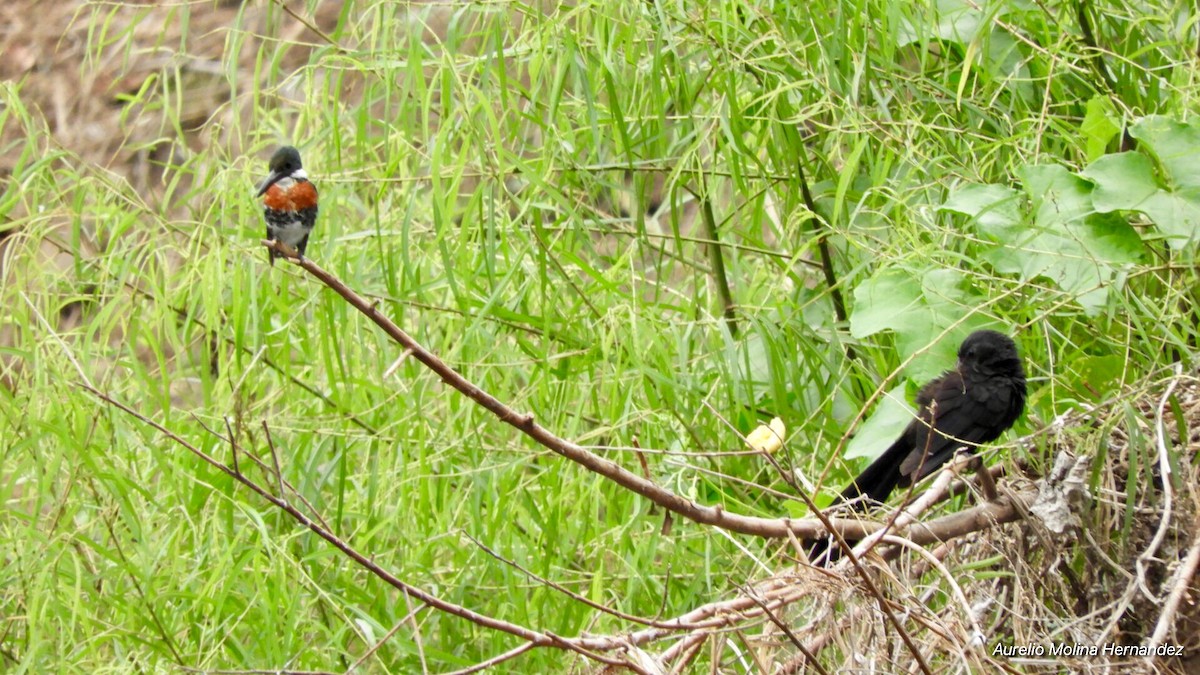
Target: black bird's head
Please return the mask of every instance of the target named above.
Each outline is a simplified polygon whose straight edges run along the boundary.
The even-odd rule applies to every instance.
[[[1013,340],[1004,334],[991,330],[979,330],[974,332],[965,339],[958,350],[959,368],[987,374],[1000,374],[1024,377],[1024,373],[1017,347]]]
[[[290,177],[297,178],[304,178],[305,176],[302,166],[300,155],[297,149],[292,146],[281,146],[272,156],[269,163],[270,174],[259,186],[257,196],[261,196],[273,185],[282,179]]]

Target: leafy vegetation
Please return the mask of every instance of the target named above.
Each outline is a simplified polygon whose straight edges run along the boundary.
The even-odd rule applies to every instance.
[[[308,254],[470,380],[543,426],[698,504],[765,519],[809,514],[792,480],[824,504],[858,464],[893,438],[914,386],[951,365],[958,342],[974,328],[995,327],[1018,337],[1031,377],[1030,411],[993,462],[1048,471],[1067,418],[1076,450],[1092,452],[1092,487],[1129,481],[1109,555],[1138,540],[1145,486],[1163,482],[1150,441],[1130,433],[1128,466],[1114,474],[1105,434],[1145,416],[1168,367],[1195,369],[1200,130],[1195,121],[1196,8],[1172,3],[857,2],[585,2],[559,7],[510,3],[186,3],[160,7],[95,2],[46,13],[54,51],[78,49],[67,70],[96,88],[52,86],[59,96],[101,96],[87,125],[58,105],[35,70],[0,84],[4,187],[0,202],[0,441],[1,663],[12,672],[136,672],[175,668],[344,671],[363,657],[362,673],[463,669],[523,644],[521,639],[427,607],[397,591],[158,430],[88,392],[92,386],[224,462],[232,461],[228,434],[264,464],[241,469],[273,489],[272,463],[342,539],[405,582],[479,613],[560,636],[623,634],[639,627],[551,589],[540,577],[604,606],[643,617],[676,617],[793,566],[791,545],[692,523],[529,441],[431,374],[340,297],[291,264],[268,265],[253,188],[276,144],[296,143],[321,193],[321,213]],[[754,671],[751,641],[739,633],[693,655],[695,666]],[[586,663],[577,652],[540,647],[499,668],[553,673]],[[778,469],[740,438],[777,415],[789,428]],[[965,554],[953,566],[961,581],[1005,573]],[[800,602],[783,614],[796,627],[818,612]],[[933,665],[959,663],[953,651],[927,645]],[[1085,554],[1075,549],[1063,564],[1088,579]],[[817,658],[828,665],[855,657],[831,647]],[[1177,404],[1178,438],[1187,439],[1188,414]],[[1191,454],[1181,454],[1175,470],[1191,476]],[[669,641],[640,645],[659,655]]]

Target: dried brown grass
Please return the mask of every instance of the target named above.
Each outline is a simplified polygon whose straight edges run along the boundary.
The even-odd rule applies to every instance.
[[[939,567],[908,551],[888,562],[871,555],[872,575],[937,672],[1110,673],[1190,673],[1199,666],[1194,656],[1200,648],[1200,587],[1184,565],[1196,542],[1200,495],[1193,458],[1200,450],[1200,379],[1194,372],[1153,381],[1090,413],[1063,418],[1034,439],[1042,449],[1030,447],[1031,456],[1052,458],[1064,453],[1083,456],[1093,482],[1083,503],[1071,507],[1078,525],[1059,535],[1048,530],[1038,516],[979,532],[934,549]],[[815,601],[792,614],[793,630],[826,667],[839,672],[916,672],[914,659],[880,611],[876,600],[850,574],[814,592]],[[775,645],[763,661],[786,664],[780,672],[802,671],[807,660],[771,625],[751,640]],[[1163,631],[1161,644],[1182,647],[1182,656],[1152,658],[1105,653],[1105,646],[1143,645],[1157,630]],[[1008,477],[1003,484],[1010,490],[1033,487],[1033,476],[1050,474],[1049,465]],[[1041,649],[1026,657],[997,652],[997,645]],[[1084,653],[1053,653],[1064,646],[1084,649]],[[1179,405],[1162,404],[1168,388]],[[1178,608],[1168,609],[1171,593],[1179,595]],[[1167,464],[1179,473],[1163,478]],[[1099,654],[1085,653],[1094,644]]]

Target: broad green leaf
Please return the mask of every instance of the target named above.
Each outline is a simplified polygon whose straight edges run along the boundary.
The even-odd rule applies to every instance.
[[[1089,314],[1097,313],[1106,300],[1108,284],[1120,283],[1116,274],[1119,266],[1140,260],[1143,248],[1136,231],[1122,218],[1096,213],[1091,198],[1092,187],[1087,181],[1057,165],[1026,166],[1021,172],[1027,193],[1035,207],[1034,224],[1027,239],[1018,243],[1017,248],[1031,253],[1028,264],[1024,266],[1025,278],[1041,276],[1051,279],[1061,289],[1075,295],[1077,300]]]
[[[1151,160],[1143,154],[1134,151],[1103,156],[1091,164],[1080,175],[1092,181],[1095,187],[1092,193],[1092,201],[1096,211],[1103,213],[1119,210],[1139,210],[1143,203],[1159,191],[1159,187],[1154,178],[1154,169]]]
[[[1147,200],[1139,209],[1156,224],[1163,233],[1170,247],[1179,250],[1194,245],[1200,238],[1200,187],[1191,187],[1174,192],[1160,191]]]
[[[1200,184],[1178,184],[1172,189],[1163,189],[1155,179],[1153,163],[1148,156],[1138,152],[1128,152],[1104,156],[1094,162],[1080,174],[1094,183],[1093,203],[1097,211],[1103,213],[1120,210],[1141,212],[1151,219],[1163,234],[1172,248],[1183,249],[1197,240],[1200,227]],[[1190,134],[1173,131],[1159,134],[1179,143],[1185,143]],[[1180,158],[1173,164],[1176,169],[1185,164],[1187,160]],[[1151,125],[1154,130],[1164,126],[1173,129],[1174,125]],[[1192,148],[1193,153],[1200,153],[1200,146]],[[1155,136],[1155,141],[1162,142],[1161,138]],[[1184,166],[1185,175],[1190,168]],[[1164,170],[1170,169],[1164,162]]]
[[[1165,173],[1164,179],[1170,185],[1177,187],[1200,187],[1200,120],[1195,119],[1187,124],[1162,116],[1148,116],[1138,121],[1130,127],[1130,134],[1139,141],[1157,158]]]
[[[908,274],[900,270],[886,269],[879,272],[856,287],[854,293],[855,300],[854,309],[850,317],[850,332],[853,337],[861,339],[885,330],[906,330],[913,319],[912,310],[918,307],[921,296],[920,284]]]
[[[904,371],[905,376],[921,383],[941,373],[948,363],[952,363],[959,343],[973,330],[988,324],[984,317],[971,315],[972,309],[982,304],[982,299],[967,289],[969,280],[964,274],[956,270],[942,269],[926,273],[919,279],[904,270],[891,269],[881,271],[855,288],[855,308],[850,317],[851,336],[861,339],[885,330],[894,330],[898,355],[903,362],[912,359]]]
[[[1093,199],[1095,190],[1090,182],[1058,165],[1025,166],[1019,171],[1032,211],[1032,218],[1022,218],[1016,192],[1006,187],[994,185],[964,186],[951,194],[941,208],[971,216],[978,233],[997,244],[983,253],[983,258],[1004,274],[1013,274],[1024,280],[1042,277],[1050,280],[1061,289],[1075,296],[1077,302],[1090,314],[1097,313],[1106,300],[1110,284],[1121,283],[1117,274],[1120,266],[1141,260],[1143,246],[1135,230],[1122,218],[1097,212]],[[1100,165],[1101,173],[1117,176],[1138,171],[1135,158],[1107,161]],[[1132,195],[1146,195],[1151,187],[1143,180],[1132,183],[1129,194],[1112,194],[1113,187],[1100,194],[1102,200],[1130,199]]]
[[[1087,140],[1087,155],[1090,160],[1095,160],[1103,155],[1108,145],[1120,132],[1122,127],[1113,119],[1118,118],[1109,99],[1102,96],[1095,96],[1088,101],[1084,118],[1079,130]]]
[[[884,394],[879,403],[871,414],[863,423],[856,434],[846,446],[845,459],[852,459],[860,457],[877,457],[898,438],[900,432],[913,418],[915,410],[907,401],[907,388],[903,383]]]
[[[946,210],[963,214],[973,218],[981,234],[996,239],[1005,239],[1013,235],[1012,229],[1019,226],[1022,219],[1020,193],[1012,188],[993,184],[967,184],[951,193],[939,210]]]
[[[920,24],[913,21],[903,20],[898,25],[896,39],[899,46],[930,40],[942,40],[964,44],[974,40],[984,22],[984,15],[977,6],[963,0],[938,0],[926,15],[917,17]],[[914,12],[923,13],[919,5],[913,5]]]

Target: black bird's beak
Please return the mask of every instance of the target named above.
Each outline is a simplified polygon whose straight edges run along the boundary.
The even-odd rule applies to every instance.
[[[260,197],[273,185],[280,180],[286,177],[286,173],[278,171],[272,171],[268,177],[261,183],[255,197]]]

